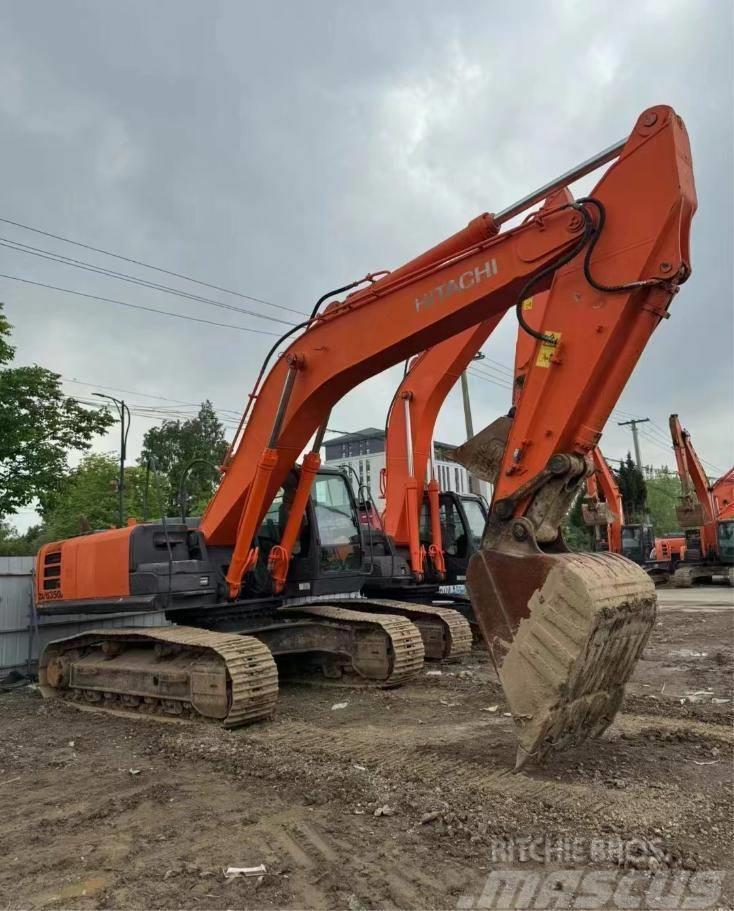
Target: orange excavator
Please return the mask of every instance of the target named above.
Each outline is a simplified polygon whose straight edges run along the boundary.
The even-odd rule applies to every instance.
[[[517,729],[522,762],[598,734],[608,726],[621,702],[624,688],[655,622],[655,589],[639,567],[617,554],[568,554],[560,533],[560,522],[590,469],[588,456],[648,340],[690,272],[689,233],[696,202],[689,146],[683,122],[670,107],[658,106],[643,112],[628,137],[495,215],[482,215],[452,237],[390,274],[366,277],[366,286],[319,310],[323,301],[351,289],[347,286],[323,296],[308,320],[284,336],[268,355],[223,468],[222,481],[196,527],[146,523],[44,545],[38,556],[36,598],[39,612],[118,610],[151,598],[163,602],[174,627],[92,631],[48,646],[38,671],[44,693],[145,710],[186,711],[238,724],[271,714],[278,687],[272,655],[319,650],[328,634],[331,652],[389,675],[413,648],[419,654],[423,645],[404,616],[351,613],[340,607],[264,603],[247,596],[252,578],[265,571],[277,596],[286,587],[317,482],[319,451],[329,413],[344,394],[370,376],[515,307],[521,326],[535,338],[535,352],[514,416],[495,429],[490,449],[501,450],[494,494],[481,548],[469,561],[467,584],[473,609],[497,667]],[[352,542],[341,491],[316,490],[318,529],[346,553]],[[568,184],[611,162],[590,195],[533,213],[513,228],[506,224]],[[550,291],[541,330],[526,324],[521,304],[534,292]],[[258,543],[261,528],[280,507],[286,515],[264,567]],[[287,500],[277,501],[301,453],[308,449]],[[483,437],[473,450],[476,462],[487,454]],[[272,354],[288,341],[269,370]]]
[[[422,592],[428,598],[439,586],[465,583],[468,559],[479,547],[487,517],[486,505],[479,496],[440,490],[434,464],[433,433],[438,413],[447,395],[468,364],[500,320],[501,314],[454,336],[422,353],[412,361],[391,403],[387,421],[383,483],[385,505],[382,515],[382,527],[404,562],[396,573],[388,560],[378,564],[368,583],[369,591]]]
[[[587,478],[587,494],[582,504],[582,515],[586,524],[596,528],[596,550],[620,553],[642,566],[658,585],[668,581],[685,552],[685,538],[680,535],[656,537],[652,526],[649,522],[625,523],[623,500],[615,478],[598,446],[592,452],[594,473]]]
[[[701,582],[710,582],[716,577],[723,577],[730,585],[734,585],[734,467],[711,485],[692,443],[690,434],[682,428],[678,415],[673,413],[668,420],[682,491],[681,501],[676,511],[679,523],[685,532],[686,544],[685,556],[673,576],[673,584],[677,587],[688,587]]]

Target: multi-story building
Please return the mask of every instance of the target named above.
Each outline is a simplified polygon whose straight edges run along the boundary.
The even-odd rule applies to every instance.
[[[330,439],[324,442],[325,454],[324,464],[335,467],[343,467],[350,473],[356,494],[358,485],[363,485],[368,488],[375,503],[380,507],[380,474],[385,465],[385,429],[370,427],[359,431]],[[446,455],[456,448],[452,445],[435,441],[434,446],[436,476],[441,489],[464,493],[470,493],[469,476],[465,468],[449,460]]]

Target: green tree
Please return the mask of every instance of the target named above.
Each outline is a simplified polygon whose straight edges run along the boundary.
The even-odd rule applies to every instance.
[[[643,474],[628,452],[626,459],[621,464],[617,476],[617,481],[622,498],[626,523],[640,522],[644,517],[646,512],[647,498],[647,489]]]
[[[179,490],[183,473],[194,460],[204,460],[193,465],[187,475],[186,487],[188,499],[185,509],[188,514],[201,514],[219,482],[219,476],[214,466],[220,466],[227,450],[223,427],[209,401],[204,401],[196,417],[185,421],[166,421],[159,427],[152,428],[145,434],[139,464],[144,466],[152,455],[161,477],[161,487],[166,489],[167,515],[176,515],[180,513]]]
[[[35,554],[38,548],[38,539],[43,526],[31,526],[24,534],[20,534],[7,522],[0,520],[0,556],[31,556]]]
[[[117,486],[119,465],[115,456],[101,454],[91,454],[82,459],[79,465],[67,475],[50,508],[43,513],[44,524],[41,541],[53,541],[96,530],[116,527],[118,520]],[[125,469],[125,503],[127,516],[139,520],[160,516],[163,503],[159,502],[154,479],[150,479],[146,505],[146,473],[143,467],[131,466]]]
[[[59,375],[39,366],[9,367],[15,350],[9,342],[11,327],[4,315],[0,303],[0,519],[37,500],[42,507],[49,505],[68,470],[67,457],[70,451],[87,450],[94,435],[104,431],[115,419],[106,410],[92,411],[85,409],[75,400],[64,395],[61,389]]]
[[[563,533],[566,544],[571,551],[580,552],[594,551],[594,528],[584,522],[582,514],[582,506],[586,491],[584,486],[577,496],[563,523]]]
[[[652,475],[646,480],[647,494],[647,505],[655,532],[658,536],[668,534],[680,530],[676,514],[676,510],[681,494],[681,487],[680,480],[677,474],[665,468],[653,470]]]

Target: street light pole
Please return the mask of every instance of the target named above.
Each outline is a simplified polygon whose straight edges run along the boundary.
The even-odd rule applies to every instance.
[[[126,456],[126,451],[127,439],[130,426],[130,412],[124,400],[118,399],[110,395],[94,392],[94,396],[106,399],[114,402],[120,419],[120,454],[118,488],[118,501],[119,527],[123,527],[125,523],[124,498],[124,472]]]
[[[474,435],[473,424],[469,394],[468,379],[467,372],[465,369],[461,374],[461,385],[465,422],[466,436],[467,440],[471,439]],[[469,488],[471,493],[480,494],[480,489],[479,482],[472,475],[468,473]],[[481,360],[485,358],[484,353],[478,352],[472,358],[473,361]]]

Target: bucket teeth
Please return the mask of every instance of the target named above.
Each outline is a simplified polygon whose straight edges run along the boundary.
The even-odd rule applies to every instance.
[[[517,728],[519,741],[518,768],[531,759],[540,760],[552,751],[564,749],[601,734],[612,721],[623,700],[625,685],[632,673],[654,625],[656,610],[655,588],[644,570],[625,558],[614,554],[566,554],[557,556],[541,587],[529,598],[529,615],[520,621],[499,673]]]

